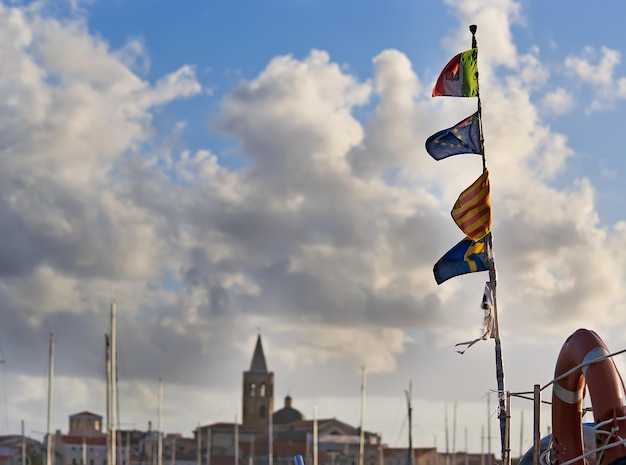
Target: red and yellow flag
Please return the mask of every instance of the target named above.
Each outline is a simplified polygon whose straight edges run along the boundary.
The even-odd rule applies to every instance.
[[[461,230],[470,238],[476,242],[488,234],[491,230],[492,223],[490,197],[490,187],[488,173],[486,168],[480,177],[464,191],[460,195],[455,203],[451,212],[452,217]]]

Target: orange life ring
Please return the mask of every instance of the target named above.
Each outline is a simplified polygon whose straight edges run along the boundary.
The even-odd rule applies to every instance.
[[[552,422],[554,445],[556,452],[556,463],[560,464],[583,455],[582,422],[582,407],[585,390],[585,382],[589,389],[595,424],[609,420],[613,421],[599,429],[606,431],[617,431],[616,435],[626,437],[626,420],[617,418],[624,417],[623,383],[612,359],[607,358],[601,361],[577,369],[561,380],[553,384],[552,407]],[[596,360],[609,354],[607,347],[595,332],[580,328],[568,338],[560,351],[555,370],[555,379],[585,362]],[[605,450],[600,465],[607,464],[626,455],[624,444]],[[599,444],[616,442],[621,439],[615,436],[596,436]],[[577,465],[585,463],[582,459],[574,463]]]

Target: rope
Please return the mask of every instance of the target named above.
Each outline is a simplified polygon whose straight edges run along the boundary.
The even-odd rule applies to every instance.
[[[591,364],[600,362],[604,360],[623,353],[626,352],[626,348],[621,350],[589,361],[584,362],[555,378],[544,386],[539,389],[542,391],[551,385],[567,377],[571,374],[580,369]]]
[[[615,419],[612,419],[593,426],[593,433],[597,435],[601,435],[603,434],[608,436],[604,445],[586,452],[579,456],[559,464],[560,465],[570,465],[582,459],[584,459],[600,452],[602,453],[596,463],[601,463],[602,461],[604,451],[619,446],[626,445],[626,439],[616,434],[619,428],[612,428],[610,432],[602,430],[597,431],[598,427]],[[552,445],[540,454],[540,461],[541,465],[556,465],[556,450]],[[619,438],[619,441],[609,444],[608,443],[613,436]]]

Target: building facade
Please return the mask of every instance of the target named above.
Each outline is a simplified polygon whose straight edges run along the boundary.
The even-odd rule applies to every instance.
[[[24,462],[27,465],[42,465],[45,459],[46,451],[45,447],[43,443],[27,436],[15,435],[7,435],[5,436],[0,436],[0,465],[22,465]]]
[[[102,416],[86,411],[69,416],[69,433],[65,435],[58,430],[53,438],[54,451],[57,456],[57,462],[60,465],[107,465],[107,437],[106,433],[102,432]]]
[[[242,423],[219,422],[196,427],[193,438],[186,438],[178,434],[169,434],[162,437],[162,464],[175,465],[271,465],[294,465],[294,455],[302,455],[306,465],[313,465],[314,450],[317,446],[317,465],[361,465],[492,465],[498,463],[492,455],[487,461],[484,454],[441,454],[434,448],[414,448],[410,460],[408,448],[391,448],[383,444],[380,434],[363,431],[363,457],[360,457],[361,429],[335,419],[307,420],[295,406],[292,397],[287,394],[282,408],[274,412],[274,372],[269,372],[260,335],[258,334],[249,370],[242,373]],[[63,434],[59,431],[52,437],[56,465],[107,465],[107,433],[102,431],[102,416],[86,411],[69,416],[69,434]],[[150,422],[147,431],[117,430],[117,465],[157,465],[159,432],[152,430]],[[2,441],[0,436],[0,465],[23,465]],[[33,459],[26,465],[44,465],[45,449],[44,443],[30,455]]]
[[[200,447],[201,453],[201,465],[232,465],[236,456],[239,465],[268,465],[270,450],[273,465],[293,465],[295,455],[303,455],[307,464],[311,464],[313,460],[314,421],[305,419],[301,412],[294,407],[292,396],[286,395],[283,408],[274,412],[274,373],[269,371],[263,348],[261,336],[258,335],[249,370],[243,372],[242,387],[242,424],[220,422],[198,427],[194,432],[194,436]],[[360,430],[336,419],[321,419],[317,421],[318,433],[318,465],[358,465]],[[365,440],[363,465],[383,465],[381,451],[381,439],[379,435],[364,431]]]

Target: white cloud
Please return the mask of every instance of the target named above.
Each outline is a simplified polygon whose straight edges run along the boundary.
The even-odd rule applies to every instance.
[[[546,94],[542,100],[541,105],[546,112],[557,115],[562,115],[570,111],[575,103],[573,97],[569,92],[562,88],[559,88]]]
[[[522,22],[521,5],[513,0],[490,0],[486,1],[474,0],[444,0],[448,4],[453,6],[453,10],[458,19],[460,24],[467,25],[473,24],[478,26],[477,35],[481,63],[501,64],[510,67],[515,67],[518,59],[511,32],[511,24]],[[469,48],[468,38],[469,34],[467,26],[458,29],[457,35],[453,41],[448,41],[449,47],[454,50],[461,50]],[[482,37],[490,39],[483,41]]]
[[[605,47],[601,47],[599,51],[592,47],[585,47],[580,56],[570,56],[566,58],[565,63],[566,68],[583,84],[590,86],[593,98],[588,106],[587,111],[589,112],[605,110],[613,107],[615,98],[626,99],[626,89],[624,83],[624,78],[615,77],[615,70],[621,61],[621,55],[619,51]]]
[[[581,56],[570,56],[565,61],[565,65],[569,68],[583,81],[592,85],[597,86],[605,91],[612,86],[613,82],[614,68],[620,63],[621,55],[617,50],[610,49],[606,47],[601,47],[599,55],[593,47],[586,47]]]
[[[459,376],[450,383],[449,373],[467,374],[468,397],[484,390],[484,378],[475,374],[474,363],[460,362],[450,348],[480,326],[480,299],[486,275],[466,276],[436,287],[431,265],[462,237],[448,214],[454,199],[482,171],[481,157],[466,155],[435,163],[422,148],[426,137],[475,111],[475,99],[432,99],[409,58],[399,50],[385,50],[373,58],[373,78],[360,80],[324,52],[316,49],[302,59],[276,55],[258,75],[243,81],[220,101],[216,127],[235,141],[247,165],[231,169],[217,148],[179,149],[169,139],[185,138],[185,122],[173,121],[171,133],[153,138],[152,118],[172,100],[203,95],[192,64],[185,64],[151,84],[132,71],[150,59],[134,40],[117,51],[89,32],[85,22],[56,20],[4,6],[0,8],[0,221],[4,235],[0,247],[0,302],[8,336],[10,370],[25,372],[15,378],[18,385],[41,378],[41,367],[35,363],[46,348],[32,343],[53,329],[67,354],[59,359],[67,388],[78,393],[66,406],[71,409],[86,401],[86,393],[100,388],[102,343],[110,297],[117,297],[125,398],[135,391],[153,403],[154,382],[161,376],[171,381],[171,408],[185,413],[177,426],[198,415],[189,402],[200,399],[209,383],[218,421],[239,410],[231,387],[248,362],[254,342],[249,339],[259,325],[276,372],[282,369],[306,399],[343,391],[363,364],[379,382],[381,396],[405,382],[406,373],[429,371],[437,381],[424,387],[424,396],[436,400],[458,388]],[[576,154],[565,136],[549,128],[531,97],[548,82],[548,69],[537,52],[518,54],[509,26],[522,21],[518,2],[452,2],[464,24],[470,17],[480,25],[481,85],[487,159],[492,178],[495,240],[505,332],[517,350],[537,352],[536,341],[577,325],[594,325],[610,332],[623,321],[625,225],[607,228],[599,223],[593,184],[586,178],[560,188],[551,183]],[[596,65],[585,55],[567,62],[573,73],[596,86],[612,87],[617,56],[607,48]],[[572,98],[561,88],[545,96],[542,104],[558,115],[569,109]],[[492,360],[491,345],[472,348],[475,360]],[[151,409],[129,398],[129,411],[137,419]],[[370,119],[361,123],[354,112],[374,102]],[[21,406],[41,395],[41,389],[20,398]],[[458,38],[468,35],[464,25]]]

